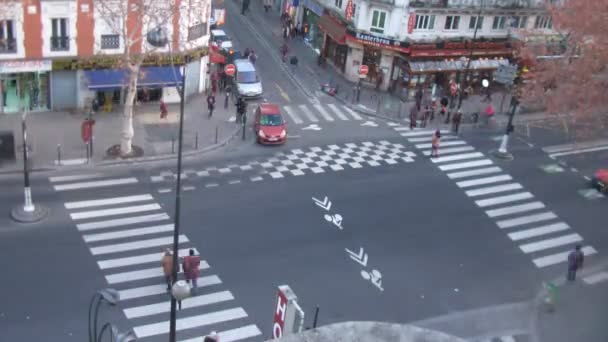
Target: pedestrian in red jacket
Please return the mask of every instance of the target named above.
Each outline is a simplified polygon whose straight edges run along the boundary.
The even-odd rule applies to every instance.
[[[195,294],[197,289],[197,280],[200,275],[200,256],[195,255],[193,249],[189,249],[189,255],[184,258],[183,262],[183,266],[185,278],[190,284],[192,293]]]

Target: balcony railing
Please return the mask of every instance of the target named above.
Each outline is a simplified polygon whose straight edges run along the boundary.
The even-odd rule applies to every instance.
[[[66,36],[61,36],[59,37],[51,37],[51,51],[68,51],[69,49],[70,38]]]
[[[16,41],[14,38],[8,38],[6,39],[0,39],[0,53],[5,54],[11,53],[15,53],[17,52]]]
[[[479,8],[483,2],[484,8],[519,9],[532,8],[543,8],[547,0],[414,0],[410,2],[410,7],[425,8]]]
[[[369,0],[370,2],[375,3],[386,5],[390,5],[394,6],[395,4],[395,0]]]
[[[101,35],[101,49],[116,49],[120,47],[120,38],[118,34],[114,34],[112,35]]]

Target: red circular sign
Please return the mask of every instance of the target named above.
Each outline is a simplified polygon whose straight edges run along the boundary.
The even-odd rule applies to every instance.
[[[359,68],[359,74],[363,75],[367,75],[369,70],[368,66],[366,65],[361,65]]]
[[[229,76],[233,76],[235,73],[236,69],[234,64],[227,64],[224,68],[224,72]]]

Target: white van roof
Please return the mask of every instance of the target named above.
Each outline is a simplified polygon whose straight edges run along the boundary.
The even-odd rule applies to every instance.
[[[225,36],[226,34],[223,30],[217,29],[215,30],[211,30],[211,34],[215,36]]]
[[[245,59],[236,59],[234,62],[235,65],[238,71],[255,71],[255,67],[253,65],[249,60]]]

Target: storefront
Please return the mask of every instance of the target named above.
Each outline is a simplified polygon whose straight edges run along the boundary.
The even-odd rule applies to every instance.
[[[303,0],[301,3],[300,9],[302,13],[301,18],[301,27],[299,28],[303,33],[305,43],[309,45],[317,54],[320,54],[323,42],[324,33],[320,29],[318,25],[319,20],[323,14],[323,7],[313,0]]]
[[[340,20],[326,13],[318,20],[318,25],[321,30],[325,32],[325,42],[322,50],[322,54],[327,62],[335,66],[340,71],[344,73],[345,69],[348,52],[348,47],[346,44],[346,27],[344,23],[340,22]]]
[[[50,60],[21,60],[19,61],[4,61],[0,62],[0,85],[1,89],[0,102],[0,108],[2,113],[18,113],[25,109],[29,111],[44,111],[50,109],[50,72],[52,68],[52,64]]]

